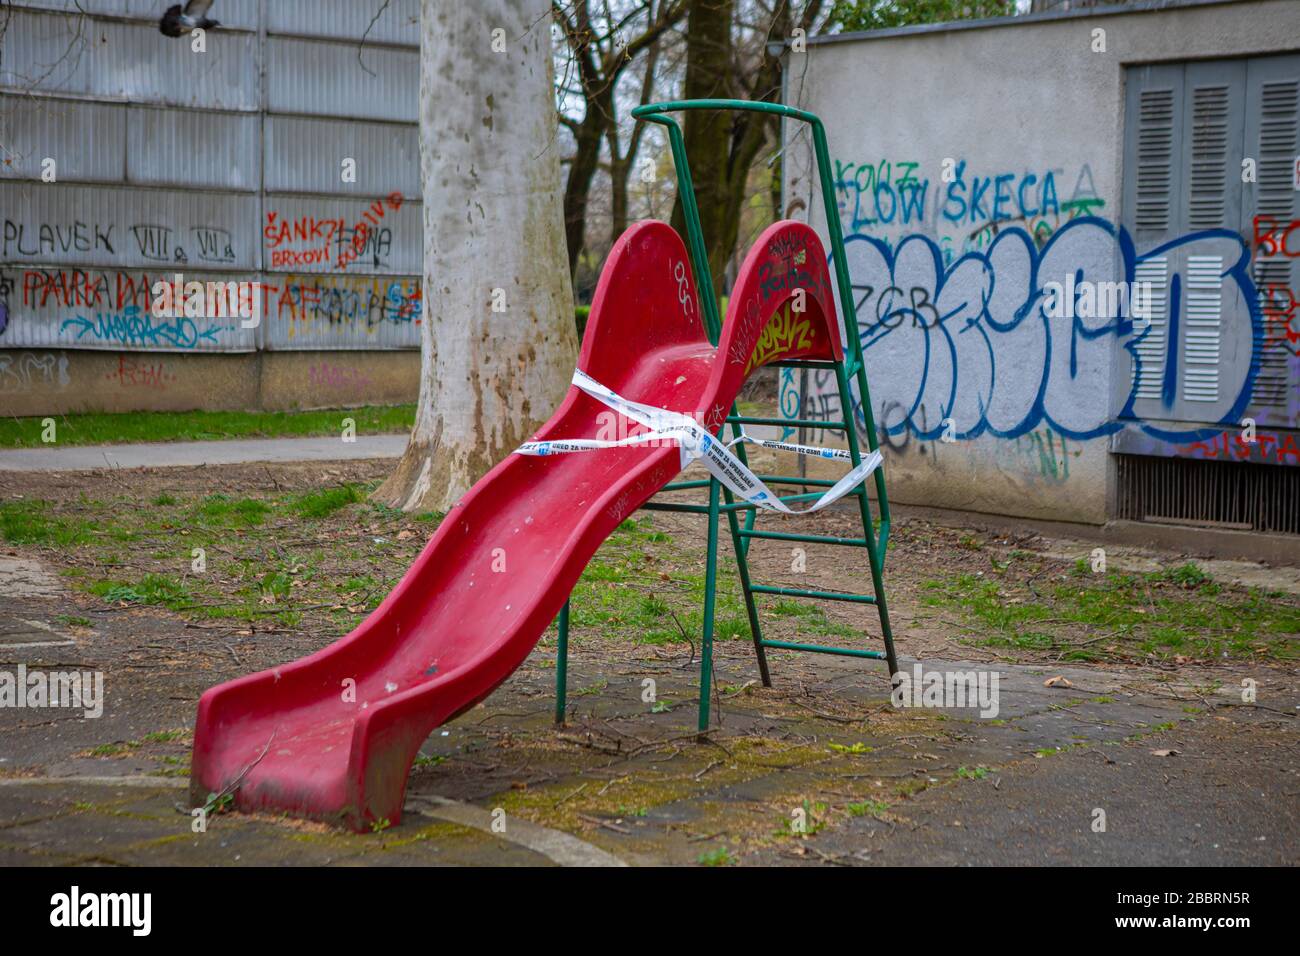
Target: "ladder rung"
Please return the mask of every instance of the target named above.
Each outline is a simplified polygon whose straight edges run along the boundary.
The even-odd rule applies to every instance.
[[[827,646],[780,641],[774,641],[765,639],[760,642],[761,646],[768,648],[831,654],[854,657],[877,659],[885,659],[886,655],[878,651],[831,647]]]
[[[799,427],[846,431],[845,424],[804,419],[794,419],[742,416],[728,416],[725,422],[733,424],[742,424],[765,425],[779,427]]]
[[[736,501],[730,504],[721,505],[720,510],[724,513],[730,511],[756,511],[760,506],[748,501]],[[785,503],[810,501],[819,499],[823,495],[816,493],[807,493],[807,494],[779,496],[780,500]],[[860,497],[866,494],[865,489],[860,485],[846,493],[845,497],[854,496]]]
[[[688,490],[702,488],[707,488],[710,484],[710,479],[703,479],[701,480],[690,480],[670,483],[662,487],[656,494],[673,491]]]
[[[834,360],[794,359],[787,359],[764,363],[769,367],[792,368],[825,369],[834,369],[837,364]]]
[[[857,603],[876,604],[876,598],[871,595],[863,595],[840,592],[828,592],[776,587],[763,585],[751,585],[750,591],[756,593],[772,594],[776,595],[831,600],[837,600]]]
[[[696,514],[708,514],[710,509],[707,505],[650,501],[640,506],[642,510]]]
[[[805,542],[817,542],[847,546],[866,547],[867,541],[863,538],[849,538],[832,536],[801,534],[754,530],[741,530],[737,533],[743,537],[759,538],[777,540]]]
[[[820,487],[833,487],[838,481],[824,479],[818,479],[795,476],[769,475],[764,474],[758,476],[764,483]]]

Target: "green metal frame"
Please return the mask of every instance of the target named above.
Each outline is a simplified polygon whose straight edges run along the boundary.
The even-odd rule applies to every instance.
[[[890,530],[890,512],[882,467],[875,470],[874,479],[880,515],[879,534],[874,534],[870,500],[865,482],[849,493],[857,499],[864,532],[862,539],[756,530],[756,505],[734,499],[733,493],[714,478],[670,483],[662,491],[708,488],[708,504],[651,501],[642,506],[646,510],[708,515],[708,534],[698,724],[700,735],[709,729],[719,528],[719,516],[726,514],[763,686],[771,686],[766,650],[789,650],[886,660],[892,676],[898,669],[884,590],[883,571]],[[819,429],[844,432],[854,468],[861,462],[850,379],[857,379],[869,450],[878,449],[878,440],[853,307],[853,297],[823,123],[815,114],[779,104],[722,99],[705,99],[642,105],[631,112],[635,118],[664,126],[668,133],[687,230],[687,242],[707,333],[713,345],[719,344],[721,321],[681,128],[670,113],[692,110],[742,110],[770,114],[810,124],[838,289],[843,328],[848,330],[847,362],[790,360],[767,363],[779,367],[833,370],[840,395],[842,420],[838,422],[741,416],[734,404],[726,420],[736,438],[745,424]],[[747,558],[750,541],[757,539],[817,543],[866,548],[874,593],[856,594],[765,586],[751,582]],[[768,594],[874,605],[879,612],[884,652],[764,639],[754,594]],[[566,710],[569,604],[567,600],[558,618],[556,722],[563,724]],[[827,488],[836,482],[802,476],[760,475],[769,484],[808,488]],[[817,491],[780,496],[786,504],[820,498]],[[744,443],[734,446],[741,460],[748,464]]]

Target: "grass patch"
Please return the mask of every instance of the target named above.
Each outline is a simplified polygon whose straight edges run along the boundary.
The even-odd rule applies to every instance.
[[[162,731],[152,732],[144,734],[143,741],[150,743],[165,743],[174,741],[183,738],[187,733],[185,730],[178,729]]]
[[[323,518],[350,504],[365,501],[365,493],[359,486],[352,484],[345,484],[340,486],[304,494],[297,497],[291,505],[292,510],[302,517],[312,519]]]
[[[87,590],[111,604],[121,603],[142,605],[163,606],[173,610],[181,609],[193,603],[193,596],[186,584],[170,576],[154,574],[147,574],[136,583],[101,581],[91,584]]]
[[[397,434],[410,431],[414,423],[415,405],[405,404],[393,406],[368,406],[356,408],[294,412],[224,411],[101,413],[56,416],[59,446],[145,442],[219,440],[247,438],[303,437],[341,434],[343,418],[355,420],[357,434]],[[42,417],[0,419],[0,447],[15,448],[41,447]]]
[[[604,634],[643,644],[659,645],[697,641],[703,625],[704,573],[677,574],[666,582],[651,570],[657,554],[664,552],[663,544],[672,542],[670,536],[654,527],[651,515],[625,520],[596,554],[571,596],[571,624],[576,628],[592,628]],[[719,564],[715,618],[715,640],[722,641],[749,637],[748,624],[735,571]]]
[[[882,801],[872,800],[866,800],[859,802],[846,804],[846,810],[851,817],[861,817],[865,816],[880,817],[888,811],[888,804]]]
[[[15,544],[65,547],[88,543],[92,538],[93,524],[82,519],[71,519],[51,514],[49,503],[41,500],[10,502],[0,503],[0,535],[6,543]]]
[[[789,818],[781,817],[780,828],[772,834],[778,838],[804,838],[815,835],[827,826],[825,815],[829,807],[825,802],[812,802],[805,799],[798,810],[791,814]]]
[[[851,745],[847,745],[835,743],[830,743],[827,745],[829,750],[837,753],[851,755],[857,755],[868,754],[874,752],[875,748],[861,742],[857,742]]]
[[[702,866],[713,867],[731,866],[735,864],[736,860],[732,855],[727,848],[723,847],[701,853],[696,861]]]
[[[823,607],[818,605],[783,599],[763,609],[772,617],[794,621],[797,636],[828,637],[860,637],[861,633],[855,628],[829,617]]]
[[[977,629],[976,636],[961,639],[965,643],[1053,654],[1063,660],[1101,660],[1110,656],[1202,659],[1217,658],[1294,660],[1297,655],[1296,633],[1300,633],[1300,604],[1267,595],[1255,589],[1245,591],[1221,587],[1191,563],[1156,572],[1059,575],[1045,584],[1016,580],[1011,575],[987,576],[961,573],[923,583],[921,602],[928,606],[958,609]]]
[[[271,506],[263,501],[250,498],[233,499],[224,494],[217,493],[205,497],[193,510],[193,517],[196,523],[212,527],[254,527],[260,525],[271,510]]]
[[[89,756],[98,757],[114,757],[123,756],[132,752],[140,747],[140,741],[128,740],[97,745],[84,752]]]

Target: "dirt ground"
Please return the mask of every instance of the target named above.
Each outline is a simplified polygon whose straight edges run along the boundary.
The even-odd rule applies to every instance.
[[[0,707],[0,863],[591,863],[670,864],[1147,863],[1290,863],[1300,847],[1296,660],[1300,605],[1294,571],[1111,548],[1101,571],[1093,544],[896,517],[887,563],[886,590],[902,669],[995,671],[1000,679],[997,715],[970,708],[894,708],[883,663],[782,651],[771,655],[773,688],[760,686],[729,548],[722,553],[713,732],[695,741],[704,522],[693,516],[641,513],[608,541],[575,592],[566,726],[554,726],[554,631],[487,702],[433,733],[412,773],[403,821],[372,835],[351,835],[306,822],[222,814],[196,834],[184,804],[195,701],[209,685],[304,655],[343,635],[384,597],[422,547],[441,516],[393,513],[364,499],[392,463],[368,461],[3,476],[0,495],[0,668],[103,671],[107,698],[101,718],[68,711]],[[751,553],[755,577],[765,583],[828,590],[870,591],[864,551],[759,541]],[[880,626],[872,607],[772,599],[759,606],[766,637],[879,650]],[[763,527],[860,537],[855,512],[833,510],[806,518],[760,518]]]

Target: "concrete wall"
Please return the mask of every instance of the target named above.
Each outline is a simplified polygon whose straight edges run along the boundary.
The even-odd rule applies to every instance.
[[[416,400],[421,311],[422,229],[418,136],[418,0],[397,0],[371,11],[351,0],[223,0],[203,43],[160,35],[157,24],[163,5],[124,0],[21,0],[6,10],[0,78],[0,414],[48,414],[79,410],[281,408]],[[259,323],[234,321],[215,309],[192,315],[155,309],[153,288],[180,273],[186,282],[258,282]]]
[[[1128,335],[1118,327],[1016,316],[1049,278],[1128,279],[1137,262],[1124,254],[1120,211],[1126,65],[1294,50],[1300,31],[1300,2],[1251,0],[1094,15],[1047,16],[959,29],[903,31],[809,44],[807,55],[789,54],[784,101],[819,113],[827,127],[840,217],[853,278],[876,419],[886,446],[891,497],[910,503],[1092,523],[1106,520],[1110,447],[1115,431],[1141,426],[1115,420],[1131,387],[1132,368],[1124,364]],[[805,138],[794,140],[789,126],[785,189],[788,215],[809,219],[825,237],[825,222]],[[805,416],[838,416],[833,388],[813,380]],[[789,416],[799,409],[798,376],[783,381],[782,407]],[[1247,311],[1234,332],[1250,345],[1251,319]],[[1095,51],[1096,29],[1105,30],[1105,52]]]
[[[420,355],[411,351],[314,351],[190,354],[91,351],[56,349],[0,349],[0,408],[5,416],[37,416],[84,412],[223,410],[289,410],[414,402],[418,394]]]

